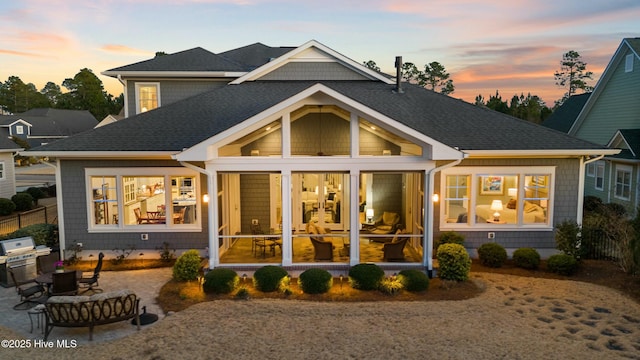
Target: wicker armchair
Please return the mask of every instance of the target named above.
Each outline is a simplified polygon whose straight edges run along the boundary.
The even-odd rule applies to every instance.
[[[398,236],[403,233],[402,230],[398,230],[392,241],[383,245],[383,257],[384,261],[405,261],[404,252],[404,248],[409,238],[410,237],[404,236]]]

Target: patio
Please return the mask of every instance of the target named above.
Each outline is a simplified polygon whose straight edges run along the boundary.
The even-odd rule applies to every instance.
[[[140,299],[140,313],[142,313],[142,307],[146,307],[147,312],[159,315],[160,320],[164,318],[162,311],[156,303],[156,297],[160,289],[172,276],[171,268],[128,271],[102,271],[98,286],[105,291],[128,289],[133,290]],[[0,325],[8,328],[23,336],[27,339],[43,339],[42,329],[45,325],[41,322],[39,329],[34,315],[33,320],[33,333],[30,333],[30,321],[27,310],[14,310],[12,306],[19,302],[19,297],[16,293],[14,286],[6,288],[0,286],[0,311],[3,315],[0,321]],[[98,326],[94,327],[93,343],[122,338],[137,332],[136,327],[128,321]],[[48,341],[67,340],[67,342],[75,340],[76,345],[89,344],[89,328],[68,328],[54,327],[49,336]],[[141,326],[141,331],[148,327],[154,324]]]

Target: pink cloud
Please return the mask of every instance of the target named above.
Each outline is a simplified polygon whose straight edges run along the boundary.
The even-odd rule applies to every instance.
[[[108,52],[120,54],[139,54],[146,55],[153,54],[148,51],[132,48],[124,45],[116,44],[107,44],[100,47],[101,50]]]
[[[4,49],[0,49],[0,54],[4,54],[17,56],[32,57],[43,57],[43,55],[32,53],[27,52],[10,50]]]

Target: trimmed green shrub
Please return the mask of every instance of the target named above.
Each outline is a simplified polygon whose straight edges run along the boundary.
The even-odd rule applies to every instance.
[[[199,273],[201,259],[198,250],[192,249],[188,250],[178,257],[173,267],[173,277],[178,281],[188,281],[197,280]]]
[[[423,272],[419,270],[415,269],[407,269],[400,272],[398,276],[398,280],[403,284],[404,288],[408,291],[415,292],[419,292],[428,290],[430,281],[428,276]]]
[[[549,271],[562,275],[570,275],[574,274],[577,270],[579,265],[577,260],[573,257],[569,255],[565,254],[556,254],[549,257],[547,261],[547,267]]]
[[[9,199],[5,198],[0,198],[0,215],[2,216],[11,215],[13,211],[15,211],[16,207],[15,203]]]
[[[260,268],[255,271],[253,278],[253,283],[256,289],[265,292],[272,292],[278,290],[280,286],[282,280],[287,277],[288,273],[283,268],[276,266],[271,265],[267,265]]]
[[[462,245],[456,244],[443,244],[438,247],[437,254],[437,258],[439,266],[438,273],[440,278],[445,280],[464,281],[468,279],[471,266],[471,260],[467,251]]]
[[[480,262],[485,266],[497,268],[501,267],[505,262],[507,258],[507,253],[504,247],[496,243],[486,243],[481,245],[478,249],[478,253]]]
[[[513,260],[515,265],[522,268],[533,270],[538,268],[541,260],[539,253],[535,249],[531,248],[520,248],[515,250],[513,254]]]
[[[465,237],[461,234],[454,231],[449,231],[445,232],[442,232],[439,238],[438,246],[439,245],[451,243],[462,245],[464,244]]]
[[[355,265],[349,269],[349,283],[353,288],[363,290],[374,290],[378,288],[384,276],[384,271],[378,265],[374,264],[363,263]]]
[[[38,203],[38,200],[45,197],[46,195],[40,188],[34,187],[30,187],[25,191],[28,193],[32,196],[33,200],[37,206]]]
[[[385,294],[390,295],[395,295],[399,293],[404,287],[403,283],[398,279],[396,278],[383,278],[379,286],[379,291],[380,291]]]
[[[580,232],[581,234],[581,228],[574,220],[565,220],[557,225],[555,234],[556,248],[565,254],[571,256],[576,259],[581,259],[583,250],[580,245],[581,241]]]
[[[325,293],[330,290],[333,284],[333,278],[331,274],[327,271],[323,269],[315,268],[310,268],[301,273],[298,280],[299,285],[303,292],[309,294],[316,294]]]
[[[54,248],[58,246],[58,226],[54,224],[35,224],[26,226],[2,237],[2,238],[7,239],[23,237],[29,236],[33,238],[35,245],[45,245]]]
[[[206,274],[204,278],[203,289],[206,293],[225,294],[231,293],[239,283],[240,279],[236,272],[234,270],[225,268],[215,268]]]
[[[12,196],[11,200],[16,206],[16,211],[24,211],[31,210],[33,207],[34,201],[33,203],[33,198],[30,194],[25,192],[20,192],[22,193],[16,193],[18,194]]]

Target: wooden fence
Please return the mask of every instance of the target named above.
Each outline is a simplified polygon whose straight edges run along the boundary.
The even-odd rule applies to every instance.
[[[0,235],[5,235],[13,232],[19,229],[30,225],[46,223],[47,224],[57,224],[58,215],[57,210],[57,205],[54,204],[38,208],[17,214],[17,215],[0,220]]]

